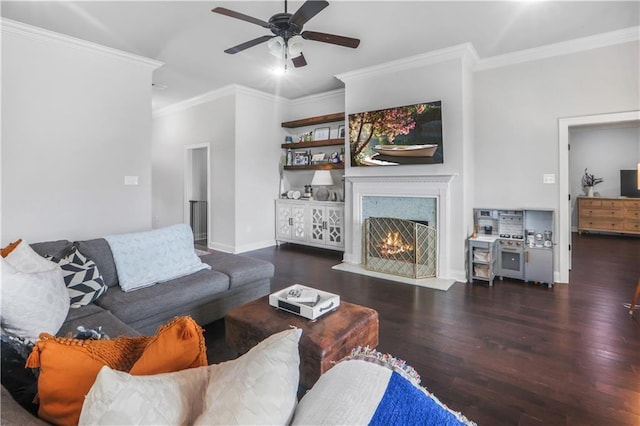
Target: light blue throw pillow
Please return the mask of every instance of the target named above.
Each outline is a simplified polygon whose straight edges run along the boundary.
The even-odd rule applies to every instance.
[[[119,284],[123,291],[128,292],[191,274],[204,269],[210,269],[210,265],[204,264],[195,253],[193,235],[190,227],[184,223],[150,231],[114,235],[105,237],[113,254],[118,276]]]

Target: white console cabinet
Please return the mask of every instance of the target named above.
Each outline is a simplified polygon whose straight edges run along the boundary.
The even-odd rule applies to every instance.
[[[277,199],[276,204],[276,242],[288,242],[338,250],[344,250],[344,202],[328,202],[304,200]]]

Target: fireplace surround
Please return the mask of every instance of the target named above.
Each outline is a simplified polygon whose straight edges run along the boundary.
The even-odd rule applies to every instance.
[[[450,190],[451,182],[456,175],[450,174],[439,175],[405,175],[383,176],[345,176],[345,216],[352,219],[345,222],[345,246],[344,263],[350,265],[363,266],[363,226],[364,222],[363,211],[363,201],[365,197],[423,197],[436,199],[435,224],[436,222],[436,277],[449,278],[455,276],[448,266],[447,259],[450,242],[452,237],[450,215]]]

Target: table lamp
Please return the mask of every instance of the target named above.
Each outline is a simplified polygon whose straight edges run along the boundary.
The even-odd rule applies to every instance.
[[[329,170],[318,170],[314,172],[311,184],[313,186],[319,186],[314,192],[314,198],[320,201],[324,201],[328,200],[329,196],[329,191],[326,186],[330,186],[334,184],[331,174]]]

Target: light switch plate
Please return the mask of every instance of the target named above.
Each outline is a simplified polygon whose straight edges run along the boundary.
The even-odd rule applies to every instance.
[[[544,174],[543,177],[543,183],[546,184],[554,184],[555,182],[555,174]]]
[[[124,179],[124,184],[127,185],[138,185],[138,176],[125,176]]]

